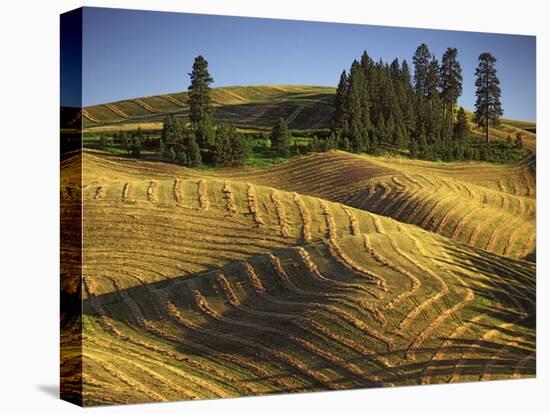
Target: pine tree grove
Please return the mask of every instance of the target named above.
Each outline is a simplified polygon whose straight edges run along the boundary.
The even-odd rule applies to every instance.
[[[462,95],[462,70],[456,48],[447,48],[441,59],[441,64],[424,43],[415,50],[412,60],[415,74],[411,76],[408,61],[395,59],[389,64],[381,60],[374,62],[365,51],[360,59],[352,62],[350,69],[341,73],[334,101],[332,128],[337,148],[354,152],[365,152],[373,154],[382,152],[401,153],[413,158],[444,161],[485,158],[492,161],[505,161],[514,157],[510,153],[521,146],[502,143],[491,146],[482,144],[480,140],[472,137],[464,109],[455,110],[458,98]],[[490,54],[482,54],[480,58],[480,64],[476,72],[478,89],[476,107],[476,123],[483,126],[496,121],[502,113],[499,84],[494,66],[495,60]]]

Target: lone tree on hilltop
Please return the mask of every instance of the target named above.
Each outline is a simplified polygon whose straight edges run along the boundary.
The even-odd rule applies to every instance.
[[[278,152],[283,155],[288,155],[289,150],[288,150],[290,138],[290,133],[287,124],[283,118],[279,118],[278,122],[273,128],[270,136],[272,148]]]
[[[458,98],[462,93],[462,71],[461,66],[457,58],[458,52],[456,48],[447,48],[442,58],[442,61],[440,69],[440,80],[441,96],[444,103],[444,107],[445,115],[449,116],[451,125],[454,123],[454,109]]]
[[[191,82],[188,88],[189,119],[195,133],[197,143],[201,149],[207,150],[212,146],[215,135],[213,124],[213,118],[214,110],[211,100],[211,93],[210,84],[214,81],[208,71],[208,62],[199,54],[195,59],[190,76]]]
[[[480,127],[484,128],[487,144],[489,141],[489,123],[496,125],[503,112],[500,100],[501,93],[500,82],[497,76],[497,71],[495,65],[497,59],[489,53],[482,53],[479,57],[479,63],[475,73],[476,79],[476,97],[474,121]]]
[[[190,75],[191,82],[188,88],[189,93],[188,100],[190,111],[189,117],[192,124],[198,124],[206,117],[213,115],[213,109],[211,104],[210,89],[210,85],[213,81],[213,80],[208,71],[208,62],[200,55],[195,58],[195,60]]]

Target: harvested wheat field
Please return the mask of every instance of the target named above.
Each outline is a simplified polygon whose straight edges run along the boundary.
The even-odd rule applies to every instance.
[[[229,121],[242,128],[270,128],[278,117],[284,117],[293,128],[321,128],[329,125],[335,88],[331,87],[291,85],[261,85],[257,86],[239,86],[212,88],[212,103],[217,108],[216,115],[217,119]],[[184,116],[189,112],[187,92],[138,98],[87,107],[82,114],[84,128],[91,130],[119,130],[121,124],[127,125],[148,123],[150,128],[153,122],[159,123],[161,127],[163,117],[168,113]]]
[[[516,164],[500,165],[485,163],[463,163],[441,164],[422,161],[358,156],[343,152],[314,154],[273,167],[261,169],[224,169],[212,172],[203,172],[170,164],[132,160],[86,151],[84,166],[86,178],[91,182],[99,182],[102,176],[121,182],[144,179],[169,180],[175,176],[185,179],[207,178],[217,180],[229,179],[240,182],[279,189],[328,200],[396,219],[448,237],[454,240],[498,254],[520,259],[532,256],[536,243],[535,223],[536,203],[535,158],[531,157]]]
[[[63,315],[63,392],[88,405],[213,398],[278,393],[533,377],[535,373],[535,263],[530,261],[535,250],[535,185],[533,160],[510,166],[454,164],[450,167],[433,163],[361,157],[339,152],[309,155],[271,168],[251,169],[196,170],[165,163],[140,161],[87,151],[62,161],[62,227],[70,234],[82,219],[82,258],[69,241],[61,246],[66,275],[83,274],[62,287],[67,297],[82,296],[83,316]],[[84,181],[75,180],[81,164]]]

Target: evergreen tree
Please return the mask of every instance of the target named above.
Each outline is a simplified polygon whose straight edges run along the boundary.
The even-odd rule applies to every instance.
[[[360,63],[360,68],[363,73],[366,83],[365,93],[366,97],[370,100],[375,95],[373,78],[374,74],[373,67],[374,69],[374,63],[365,50],[361,56]]]
[[[351,148],[351,145],[349,140],[348,137],[344,137],[342,141],[342,144],[341,149],[345,151],[350,152]]]
[[[175,150],[173,146],[172,145],[166,153],[164,158],[168,161],[172,162],[176,160],[176,154]]]
[[[195,60],[190,75],[191,82],[188,88],[189,117],[192,124],[200,124],[205,118],[213,117],[213,108],[211,103],[210,86],[213,80],[208,71],[208,62],[200,55],[195,58]]]
[[[158,151],[164,161],[175,162],[181,165],[186,165],[182,160],[182,154],[186,152],[189,135],[193,132],[185,124],[184,120],[176,118],[172,113],[164,118],[163,123],[163,127],[160,138],[159,150]]]
[[[409,144],[409,154],[410,158],[418,158],[419,151],[419,147],[417,142],[416,140],[412,140]]]
[[[407,136],[411,136],[415,130],[416,122],[416,115],[414,107],[415,101],[414,97],[409,95],[404,105],[403,114],[404,118],[404,122],[405,132]]]
[[[376,128],[376,134],[374,135],[377,135],[378,143],[387,143],[389,138],[387,135],[386,122],[383,113],[381,113],[378,118],[378,122]]]
[[[364,150],[366,141],[369,138],[365,136],[366,131],[370,124],[369,108],[365,74],[358,61],[354,60],[352,64],[348,78],[348,89],[346,105],[349,118],[349,131],[351,144],[353,151],[358,152]]]
[[[100,137],[99,141],[99,145],[100,149],[105,149],[107,146],[107,139],[105,135],[106,134],[101,134]]]
[[[371,154],[378,154],[379,150],[379,145],[378,134],[376,133],[372,133],[371,135],[370,133],[370,138],[368,148],[368,152]]]
[[[175,162],[179,165],[183,166],[187,166],[188,165],[188,161],[186,152],[183,150],[179,150],[176,155]]]
[[[337,147],[336,138],[334,134],[332,134],[327,138],[325,139],[326,143],[327,150],[330,151],[337,149]]]
[[[399,139],[397,131],[397,125],[395,122],[394,117],[392,112],[391,111],[388,119],[386,123],[386,131],[385,133],[387,142],[388,142],[397,147],[399,142]]]
[[[428,46],[423,42],[416,50],[413,57],[414,71],[414,87],[416,94],[420,96],[427,97],[429,93],[428,84],[428,77],[431,55]]]
[[[476,79],[475,85],[476,89],[475,115],[474,120],[476,124],[484,129],[487,143],[489,142],[489,123],[497,124],[499,119],[503,112],[500,100],[501,91],[500,86],[500,82],[497,76],[497,71],[495,65],[497,59],[489,53],[482,53],[479,57],[479,63],[475,73]]]
[[[129,141],[129,146],[128,151],[132,156],[140,158],[141,154],[143,141],[143,135],[140,127],[138,127],[137,131],[135,131],[132,135],[131,139]]]
[[[247,153],[247,147],[243,137],[238,133],[233,125],[229,123],[223,123],[218,125],[216,133],[216,144],[213,150],[213,162],[217,165],[238,165],[242,163]]]
[[[469,129],[468,122],[464,109],[460,107],[457,114],[457,119],[455,124],[453,128],[453,136],[456,141],[463,143],[466,139],[469,133]]]
[[[192,70],[189,74],[191,81],[188,90],[189,118],[194,131],[197,143],[202,150],[204,154],[208,156],[215,139],[215,132],[213,119],[214,109],[211,102],[211,93],[210,84],[214,81],[208,71],[208,62],[200,55],[195,59]]]
[[[411,87],[411,76],[409,66],[405,58],[402,62],[401,67],[401,79],[404,85]]]
[[[418,157],[424,159],[429,159],[428,152],[428,139],[425,130],[422,130],[418,138]]]
[[[231,157],[230,160],[230,164],[235,166],[238,165],[242,165],[248,153],[248,147],[243,135],[238,133],[236,132],[230,135],[229,143]]]
[[[283,118],[279,118],[277,124],[272,128],[271,137],[271,145],[274,150],[280,154],[287,156],[289,149],[288,149],[291,136],[286,123]]]
[[[199,167],[202,165],[202,161],[201,152],[199,147],[194,137],[195,136],[191,136],[188,143],[186,150],[186,154],[187,162],[190,167]]]
[[[175,158],[175,153],[174,146],[177,140],[175,128],[175,117],[171,114],[164,118],[163,123],[163,127],[160,139],[159,152],[162,158],[168,161],[173,161]]]
[[[399,149],[406,149],[408,145],[408,138],[406,133],[404,127],[399,126],[397,134],[398,134],[398,145]]]
[[[129,148],[129,139],[128,134],[126,131],[122,131],[120,135],[120,146],[121,144],[122,148],[127,149]],[[130,152],[129,150],[128,153]]]
[[[229,135],[230,133],[228,124],[222,123],[217,126],[216,133],[216,142],[213,148],[213,156],[212,160],[214,164],[219,166],[228,164],[230,156],[229,151]]]
[[[434,55],[429,63],[427,71],[426,80],[426,95],[429,99],[435,97],[438,93],[440,81],[439,76],[440,68],[437,60]]]
[[[397,80],[401,79],[401,67],[398,59],[396,58],[391,62],[390,67],[390,72],[392,79]]]
[[[206,162],[210,161],[212,157],[212,150],[215,145],[216,133],[215,125],[212,119],[206,116],[199,124],[194,125],[193,130],[194,135],[195,139],[201,150],[201,153]]]
[[[346,122],[346,107],[348,87],[348,81],[346,71],[344,70],[341,75],[336,92],[334,103],[335,110],[333,116],[333,127],[337,129],[345,128]]]
[[[454,108],[458,98],[462,93],[462,71],[461,66],[457,58],[458,52],[456,48],[447,48],[443,56],[440,71],[440,78],[441,96],[444,103],[444,112],[449,116],[451,125],[453,125],[454,119]]]
[[[488,144],[487,144],[480,146],[479,155],[479,159],[482,161],[488,161],[488,155],[489,157],[488,148]]]

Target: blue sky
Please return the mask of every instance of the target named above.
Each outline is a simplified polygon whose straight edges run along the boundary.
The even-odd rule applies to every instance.
[[[189,73],[195,56],[201,54],[209,61],[209,70],[215,81],[214,86],[272,84],[336,85],[342,70],[347,68],[365,49],[374,60],[391,61],[396,57],[410,61],[417,46],[424,41],[439,60],[446,47],[457,47],[463,70],[464,92],[458,103],[469,109],[473,108],[475,99],[474,74],[478,56],[483,52],[491,52],[497,59],[497,70],[501,82],[504,116],[518,119],[535,120],[536,116],[536,42],[533,36],[510,35],[313,22],[113,9],[85,8],[83,23],[83,89],[82,102],[85,106],[129,98],[187,90]]]

